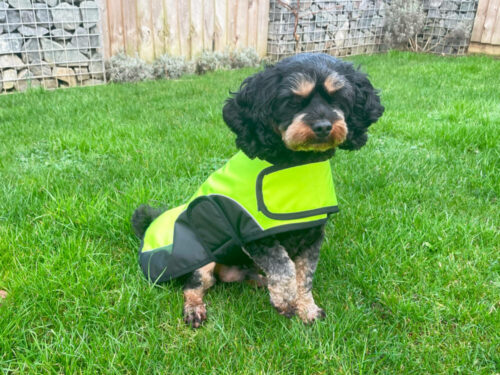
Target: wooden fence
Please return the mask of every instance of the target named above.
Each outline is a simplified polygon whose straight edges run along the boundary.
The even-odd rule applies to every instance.
[[[166,53],[192,58],[204,50],[222,51],[227,48],[253,47],[261,57],[266,56],[269,9],[269,0],[100,0],[102,19],[103,40],[105,59],[121,51],[133,56],[137,55],[148,62]]]
[[[469,52],[476,53],[484,53],[500,55],[500,0],[479,0],[478,8],[471,37],[471,42],[469,46]]]

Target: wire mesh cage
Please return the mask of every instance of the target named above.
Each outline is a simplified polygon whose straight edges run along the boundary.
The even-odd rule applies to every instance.
[[[273,61],[301,52],[325,52],[335,56],[343,56],[374,53],[393,47],[438,53],[457,54],[465,53],[469,42],[478,0],[301,0],[271,0],[268,42],[268,54]]]
[[[60,87],[70,87],[82,85],[94,85],[104,83],[105,78],[102,51],[99,8],[95,1],[62,0],[46,0],[35,2],[35,0],[0,0],[0,92],[23,91],[31,87],[43,87],[49,89]]]

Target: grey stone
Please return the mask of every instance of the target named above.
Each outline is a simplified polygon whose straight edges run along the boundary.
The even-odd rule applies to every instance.
[[[21,34],[17,33],[13,33],[9,34],[0,34],[0,55],[5,54],[16,53],[21,52],[22,48],[22,44],[23,40]]]
[[[80,3],[80,7],[83,25],[85,28],[89,28],[95,26],[99,19],[99,11],[97,3],[93,1],[84,1]]]
[[[22,52],[23,59],[26,63],[30,63],[34,61],[38,61],[41,60],[42,55],[41,57],[42,52],[40,52],[40,44],[37,38],[29,38],[24,44],[22,50],[23,48],[23,54]]]
[[[32,5],[35,9],[35,13],[36,17],[37,25],[44,27],[50,28],[52,25],[52,18],[51,13],[49,7],[45,4],[40,3],[36,3]]]
[[[14,55],[1,55],[0,58],[0,69],[7,69],[11,68],[20,69],[25,66],[21,59],[18,56]]]
[[[95,55],[93,55],[91,61],[90,59],[89,67],[89,71],[90,75],[92,78],[101,79],[104,77],[104,69],[102,65],[102,57],[95,57]]]
[[[63,64],[71,66],[88,66],[88,58],[79,52],[73,44],[68,44],[64,46],[58,43],[42,37],[41,41],[41,45],[44,52],[44,60],[50,63]]]
[[[323,11],[316,14],[316,25],[321,26],[319,27],[324,27],[328,26],[328,24],[337,22],[337,18],[336,15],[327,11]]]
[[[99,36],[90,36],[88,30],[84,28],[78,27],[75,31],[73,38],[71,40],[71,44],[78,47],[80,51],[88,55],[92,48],[99,48]]]
[[[6,18],[6,9],[8,8],[8,4],[4,2],[0,2],[0,22],[4,22]]]
[[[75,30],[81,22],[81,17],[79,8],[73,5],[66,3],[61,3],[51,9],[52,16],[53,22],[56,27],[61,27],[67,30]]]
[[[30,65],[30,70],[34,75],[37,78],[47,77],[51,77],[52,75],[52,70],[50,66],[46,63],[40,60],[36,61],[33,61]]]
[[[432,8],[439,8],[443,2],[443,0],[430,0],[429,3],[429,7]]]
[[[440,7],[441,10],[444,11],[454,11],[458,10],[458,4],[455,3],[455,2],[448,0],[444,1]]]
[[[8,0],[8,2],[13,8],[20,9],[28,9],[32,7],[32,4],[30,0]]]
[[[0,73],[0,93],[3,89],[3,80],[1,70]]]
[[[51,7],[54,7],[61,1],[57,0],[42,0],[40,1],[46,4]]]
[[[32,36],[40,37],[48,33],[50,31],[49,30],[43,27],[35,27],[25,26],[23,25],[19,27],[17,31],[25,37],[34,37]]]
[[[4,90],[8,90],[12,88],[14,88],[15,82],[17,78],[17,73],[15,69],[8,69],[3,71],[3,88]]]
[[[20,13],[21,23],[26,26],[26,25],[30,26],[34,26],[36,24],[35,21],[35,12],[32,10],[21,10]]]
[[[21,19],[19,11],[14,9],[8,9],[6,12],[6,17],[5,22],[6,22],[3,26],[4,30],[8,32],[12,32],[16,30],[21,24]]]
[[[72,38],[73,34],[63,29],[52,29],[50,32],[53,39],[60,40],[68,40]]]

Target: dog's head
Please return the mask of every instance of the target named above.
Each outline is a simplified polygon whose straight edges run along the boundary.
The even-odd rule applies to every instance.
[[[345,62],[325,54],[301,54],[283,60],[273,66],[268,66],[265,70],[247,78],[233,97],[227,100],[223,110],[223,117],[228,126],[237,136],[236,145],[251,158],[258,157],[275,164],[318,161],[331,157],[337,147],[350,150],[359,149],[367,142],[366,129],[381,116],[384,110],[377,93],[365,74],[354,68],[351,63]]]

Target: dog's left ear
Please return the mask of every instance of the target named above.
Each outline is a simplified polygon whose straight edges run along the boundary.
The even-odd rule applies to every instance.
[[[339,146],[339,148],[349,150],[357,150],[366,144],[368,137],[366,133],[369,126],[377,121],[383,115],[384,108],[381,104],[379,96],[379,91],[374,88],[368,79],[366,75],[358,70],[349,78],[354,91],[354,100],[353,111],[346,120],[348,131],[346,141]]]
[[[251,158],[255,157],[267,147],[272,147],[269,137],[269,123],[272,116],[271,110],[280,78],[272,66],[268,66],[265,70],[249,77],[244,80],[238,92],[230,94],[234,95],[227,100],[223,108],[223,118],[227,125],[236,135],[236,145]]]

